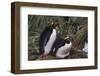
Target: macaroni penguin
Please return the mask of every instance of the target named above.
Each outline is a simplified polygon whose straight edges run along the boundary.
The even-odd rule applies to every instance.
[[[39,42],[39,53],[43,56],[47,56],[50,52],[53,45],[56,39],[56,33],[57,35],[56,30],[56,29],[59,24],[58,25],[58,21],[55,21],[54,23],[53,21],[51,25],[46,27],[40,35]]]

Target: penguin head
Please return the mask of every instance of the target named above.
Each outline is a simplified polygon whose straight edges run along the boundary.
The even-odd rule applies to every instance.
[[[64,39],[65,43],[69,44],[71,42],[69,37],[65,37]]]
[[[55,29],[59,26],[59,24],[58,20],[53,21],[51,23],[51,27]]]
[[[72,36],[68,36],[64,38],[65,43],[69,44],[70,42],[73,43],[74,41],[74,40]]]

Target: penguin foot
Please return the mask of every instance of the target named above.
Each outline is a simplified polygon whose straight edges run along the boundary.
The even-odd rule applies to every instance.
[[[43,59],[47,59],[49,57],[47,55],[43,55]]]
[[[39,59],[43,60],[47,59],[47,55],[41,55],[40,54]]]

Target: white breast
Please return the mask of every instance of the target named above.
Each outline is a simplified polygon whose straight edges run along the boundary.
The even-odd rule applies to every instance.
[[[70,44],[66,44],[57,50],[56,57],[61,58],[63,58],[69,55],[70,50],[72,46],[72,45],[71,41]]]
[[[45,47],[45,50],[44,55],[46,55],[50,53],[52,46],[56,38],[56,29],[53,29],[53,31],[50,37],[50,38],[47,43]]]
[[[88,43],[85,42],[84,47],[82,50],[86,52],[88,52]]]

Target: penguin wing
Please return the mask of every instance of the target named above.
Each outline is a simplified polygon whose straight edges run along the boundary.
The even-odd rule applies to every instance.
[[[55,42],[55,47],[58,48],[65,45],[64,39],[60,38],[58,38]]]
[[[48,41],[52,32],[52,30],[48,27],[44,29],[44,30],[40,35],[39,43],[40,53],[43,53],[44,52],[44,48]]]
[[[52,48],[52,50],[55,49],[54,53],[56,53],[59,48],[65,45],[64,39],[60,38],[57,38]]]

